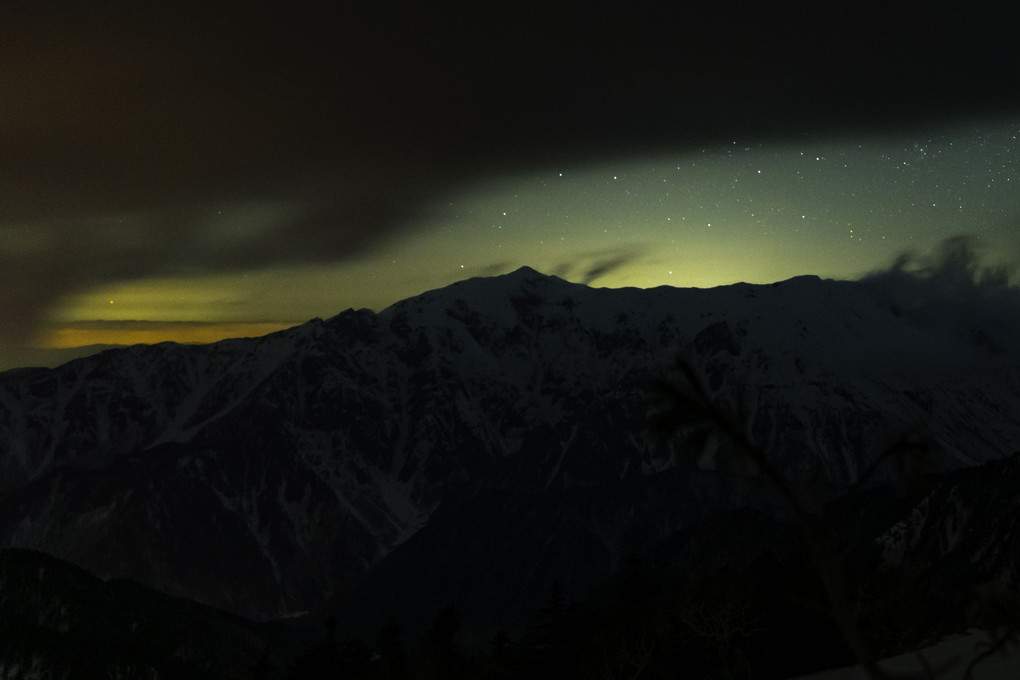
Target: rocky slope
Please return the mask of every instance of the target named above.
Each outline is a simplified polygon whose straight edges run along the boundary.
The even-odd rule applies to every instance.
[[[746,505],[775,510],[767,485],[726,468],[725,441],[716,438],[694,452],[647,435],[648,384],[670,374],[680,351],[703,377],[708,393],[729,412],[746,414],[748,432],[790,479],[824,500],[854,485],[890,444],[911,437],[925,451],[920,473],[952,470],[998,459],[1015,451],[1020,420],[1019,322],[1007,313],[989,328],[960,306],[933,314],[926,298],[884,282],[842,282],[803,277],[768,286],[740,284],[714,289],[592,289],[524,269],[504,276],[466,281],[395,304],[384,312],[352,311],[261,338],[226,341],[205,346],[155,345],[108,351],[51,370],[23,369],[0,374],[0,545],[33,548],[68,560],[103,578],[128,576],[150,586],[256,618],[289,616],[400,580],[413,563],[404,553],[471,565],[474,550],[496,580],[501,569],[516,579],[500,600],[531,603],[568,569],[584,564],[575,586],[582,589],[616,568],[629,550],[649,548],[719,512]],[[886,465],[869,482],[896,480],[904,473]],[[487,587],[476,583],[476,609],[485,609]]]

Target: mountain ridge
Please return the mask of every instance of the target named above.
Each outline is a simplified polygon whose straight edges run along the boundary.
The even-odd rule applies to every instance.
[[[399,302],[379,312],[349,310],[259,338],[227,340],[200,346],[165,344],[113,350],[37,373],[0,373],[0,545],[39,549],[85,567],[102,578],[131,577],[151,586],[258,619],[305,612],[351,587],[425,526],[445,501],[497,485],[557,496],[574,488],[610,489],[634,475],[648,479],[684,467],[691,455],[675,442],[657,442],[647,435],[649,381],[673,375],[678,351],[696,368],[713,398],[731,412],[749,414],[748,430],[793,481],[811,486],[823,500],[855,483],[889,443],[905,431],[924,439],[930,453],[924,464],[933,472],[978,464],[1009,454],[1020,417],[1019,371],[954,327],[919,325],[887,304],[874,284],[800,277],[768,285],[740,284],[713,289],[595,289],[523,268],[502,276],[470,279]],[[747,479],[736,484],[721,481],[705,507],[721,511],[736,502],[776,510],[762,485]],[[611,512],[585,529],[604,558],[599,574],[620,564],[619,536],[598,523],[618,521]],[[715,440],[695,457],[708,476],[727,477],[725,442]],[[651,532],[645,547],[701,517],[663,506],[648,507],[674,519]],[[532,598],[549,587],[540,579],[527,585]],[[890,481],[897,473],[885,468],[875,481]]]

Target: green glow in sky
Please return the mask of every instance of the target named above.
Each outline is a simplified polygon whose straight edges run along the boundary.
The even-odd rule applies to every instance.
[[[886,266],[904,250],[924,252],[958,233],[974,236],[993,261],[1015,261],[1020,209],[1020,167],[1017,163],[1019,125],[1014,121],[992,121],[939,130],[852,139],[799,138],[767,143],[738,140],[726,145],[577,166],[550,167],[527,175],[493,177],[432,200],[412,223],[371,251],[340,262],[281,266],[228,274],[136,280],[103,286],[67,300],[52,317],[53,324],[88,321],[232,322],[295,324],[316,316],[328,317],[350,307],[380,309],[400,299],[470,276],[503,273],[524,265],[571,280],[604,287],[665,285],[705,287],[742,281],[764,283],[804,274],[851,279]],[[274,229],[274,215],[290,213],[287,206],[273,205],[273,215],[237,208],[218,232]]]

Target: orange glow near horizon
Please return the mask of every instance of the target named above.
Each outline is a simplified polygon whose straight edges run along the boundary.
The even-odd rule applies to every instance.
[[[99,345],[118,345],[151,344],[170,341],[185,344],[206,344],[229,338],[246,337],[258,337],[293,326],[293,324],[266,322],[248,322],[201,324],[183,322],[147,325],[143,322],[127,326],[115,324],[94,326],[90,324],[80,327],[71,326],[55,327],[44,333],[38,345],[51,349],[61,349]]]

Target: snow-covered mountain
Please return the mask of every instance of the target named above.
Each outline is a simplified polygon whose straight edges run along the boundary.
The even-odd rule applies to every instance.
[[[845,282],[802,277],[771,285],[740,284],[712,289],[593,289],[523,268],[505,276],[471,279],[398,303],[379,313],[352,310],[264,337],[188,347],[169,343],[108,351],[52,369],[22,369],[0,374],[0,546],[29,547],[69,560],[102,577],[129,576],[155,588],[263,619],[314,609],[328,598],[351,602],[352,592],[386,592],[417,560],[432,559],[472,565],[471,550],[487,569],[515,574],[501,600],[525,602],[572,568],[577,589],[613,570],[629,550],[648,548],[718,512],[747,504],[770,507],[764,483],[723,472],[726,442],[718,437],[696,452],[647,434],[649,382],[672,377],[678,352],[703,376],[706,388],[725,411],[746,414],[748,433],[793,482],[827,498],[853,485],[892,444],[910,437],[925,451],[924,471],[951,470],[996,460],[1015,452],[1020,438],[1020,327],[1013,307],[990,327],[952,300],[934,314],[929,300],[886,281]],[[903,473],[888,465],[869,481],[893,480]],[[476,582],[480,610],[492,590]]]

